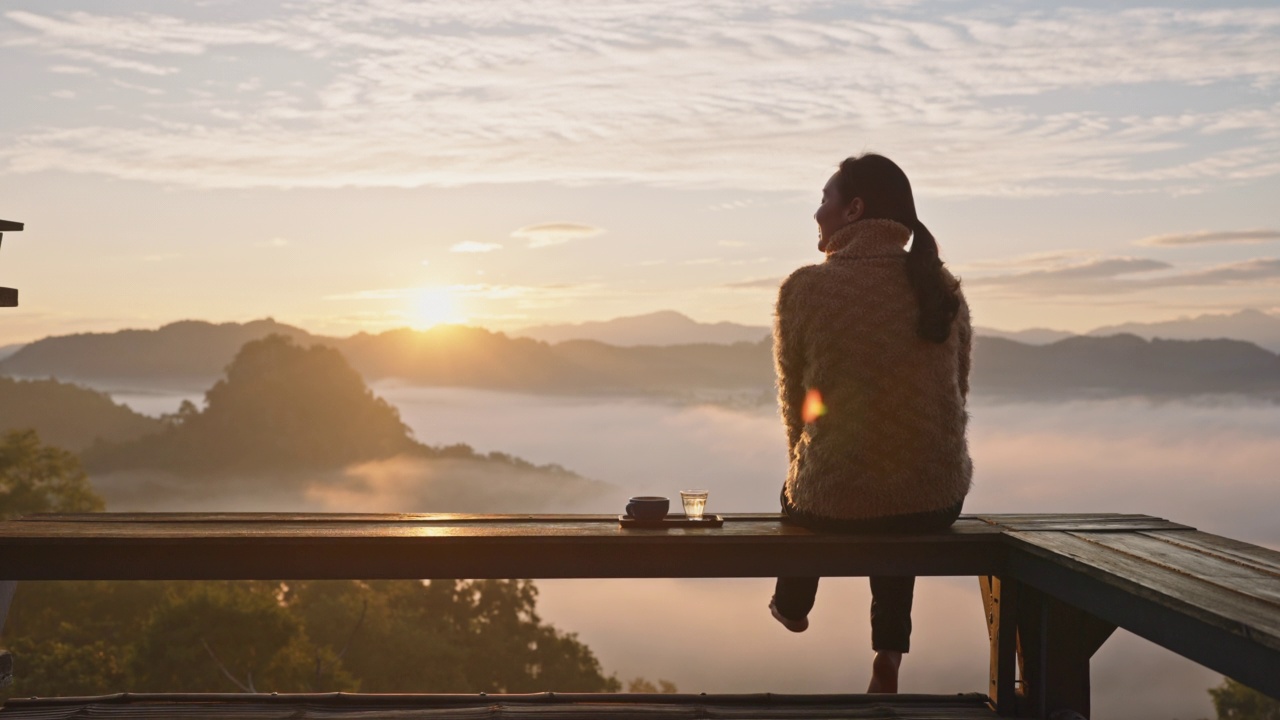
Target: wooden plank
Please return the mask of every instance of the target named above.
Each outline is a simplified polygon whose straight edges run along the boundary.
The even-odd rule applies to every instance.
[[[1075,561],[1083,574],[1122,582],[1132,587],[1134,594],[1184,612],[1234,632],[1258,637],[1280,649],[1280,604],[1267,599],[1228,590],[1208,578],[1201,578],[1173,568],[1166,567],[1142,557],[1116,551],[1093,538],[1067,533],[1014,533],[1015,539],[1058,556]]]
[[[117,717],[144,718],[197,717],[236,719],[328,718],[334,720],[353,720],[372,717],[401,719],[488,718],[518,718],[530,720],[583,720],[590,718],[666,720],[708,718],[730,720],[816,720],[834,718],[869,720],[992,720],[997,717],[987,705],[985,696],[973,694],[940,696],[917,695],[877,696],[856,695],[808,696],[749,695],[745,696],[697,695],[573,694],[547,693],[521,696],[499,695],[369,695],[335,693],[298,695],[134,694],[86,698],[12,699],[0,711],[0,720],[18,720],[84,717]]]
[[[24,223],[4,220],[0,220],[0,232],[15,232],[24,230]]]
[[[1280,612],[1280,574],[1238,563],[1207,553],[1139,533],[1113,535],[1109,534],[1076,535],[1087,541],[1142,560],[1178,574],[1187,575],[1219,587],[1226,591],[1269,602]]]
[[[1169,533],[1153,531],[1146,534],[1172,544],[1193,548],[1205,553],[1261,571],[1280,575],[1280,552],[1233,539],[1202,532],[1182,533]]]
[[[257,524],[286,523],[291,525],[345,523],[448,525],[490,525],[580,523],[596,523],[608,526],[617,524],[617,514],[476,514],[428,513],[309,513],[235,512],[213,513],[168,512],[164,513],[45,513],[22,516],[17,522],[111,523],[202,524],[253,523]],[[729,523],[759,523],[756,528],[773,522],[794,532],[810,533],[802,527],[786,521],[781,513],[718,513]],[[1000,528],[975,516],[961,516],[948,532],[959,534],[999,534]]]
[[[722,528],[620,529],[616,516],[567,516],[568,519],[515,516],[501,520],[439,517],[424,520],[367,518],[356,521],[319,516],[281,519],[199,519],[169,518],[122,520],[103,514],[66,520],[32,516],[16,521],[0,523],[0,542],[18,543],[25,539],[37,539],[41,542],[86,539],[149,539],[162,542],[169,539],[224,538],[319,538],[350,537],[527,538],[599,541],[613,539],[667,541],[683,537],[713,537],[723,541],[759,542],[762,538],[808,538],[807,542],[838,542],[847,537],[945,537],[954,542],[985,542],[1000,535],[1000,529],[971,523],[924,535],[904,533],[869,535],[819,533],[775,519],[759,520],[728,517]]]
[[[1229,591],[1218,585],[1106,547],[1071,533],[1010,533],[1009,571],[1023,582],[1201,664],[1271,694],[1280,695],[1280,675],[1273,670],[1280,665],[1280,611],[1273,601]]]
[[[399,517],[387,523],[385,516],[349,521],[314,515],[301,522],[262,517],[217,523],[212,516],[122,520],[105,516],[50,520],[37,516],[0,525],[0,578],[24,580],[45,579],[273,579],[470,577],[474,578],[645,577],[764,577],[784,575],[921,575],[990,574],[999,570],[1004,551],[999,532],[950,530],[927,534],[855,535],[819,534],[782,522],[774,514],[766,520],[732,518],[722,528],[620,529],[615,516],[573,516],[573,520],[508,517],[505,523],[438,516],[419,522]]]
[[[1072,534],[1086,541],[1139,559],[1178,574],[1191,577],[1233,593],[1270,603],[1280,613],[1280,574],[1255,568],[1139,533],[1125,534]]]
[[[988,693],[998,714],[1002,716],[1012,716],[1017,712],[1016,677],[1018,673],[1017,633],[1017,614],[1018,581],[996,576],[980,576],[979,581],[989,635],[989,680]]]
[[[1024,532],[1029,531],[1088,531],[1098,532],[1161,531],[1190,531],[1194,528],[1164,519],[1142,515],[1110,514],[1048,514],[1046,515],[987,515],[977,516],[982,520],[1007,530]]]

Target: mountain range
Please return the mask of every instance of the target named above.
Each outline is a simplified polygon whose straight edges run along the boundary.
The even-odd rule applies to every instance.
[[[1209,314],[1169,321],[1150,323],[1127,323],[1102,327],[1091,331],[1088,335],[1101,336],[1121,334],[1130,334],[1149,339],[1155,338],[1185,340],[1224,338],[1249,341],[1273,352],[1280,352],[1280,315],[1249,309],[1229,314]]]
[[[704,343],[730,344],[737,342],[755,342],[771,334],[771,328],[763,325],[745,325],[726,322],[700,323],[678,312],[668,310],[646,314],[585,323],[532,326],[514,331],[510,335],[556,343],[572,340],[592,340],[622,347],[645,345],[674,345]],[[1096,337],[1130,334],[1147,339],[1199,340],[1204,339],[1235,339],[1253,343],[1274,352],[1280,353],[1280,315],[1248,309],[1229,314],[1206,314],[1169,321],[1146,323],[1134,322],[1100,327],[1083,334]],[[974,332],[979,336],[1005,339],[1033,345],[1046,345],[1081,334],[1062,330],[1038,328],[1011,331],[977,327]]]
[[[589,340],[619,347],[752,343],[771,336],[771,328],[764,325],[747,325],[728,322],[701,323],[675,311],[664,310],[651,313],[583,323],[535,325],[511,331],[506,335],[554,344],[575,340]],[[1254,343],[1273,352],[1280,352],[1280,315],[1250,309],[1228,314],[1206,314],[1169,321],[1146,323],[1134,322],[1100,327],[1083,334],[1098,337],[1129,333],[1147,339],[1233,339]],[[165,339],[148,330],[125,330],[114,333],[73,335],[81,338],[126,335],[135,339],[133,357],[121,359],[128,363],[128,374],[132,374],[154,362],[168,362],[150,352],[149,342],[174,340],[186,332],[218,346],[218,352],[207,358],[198,375],[202,377],[216,375],[232,352],[245,342],[274,332],[301,340],[314,337],[305,331],[267,318],[242,324],[228,323],[216,325],[198,321],[183,321],[164,326]],[[1047,328],[1003,330],[978,326],[974,332],[981,337],[1000,338],[1033,345],[1045,345],[1082,334]],[[24,349],[25,344],[0,345],[0,363]],[[180,367],[190,369],[200,366],[200,358],[192,356],[180,360]],[[171,375],[173,368],[155,367],[162,374]]]
[[[762,402],[772,399],[773,370],[770,341],[623,347],[586,339],[551,343],[463,326],[443,326],[424,331],[398,330],[340,338],[320,336],[267,319],[244,324],[213,324],[187,320],[157,329],[53,337],[34,342],[0,363],[0,373],[20,377],[55,377],[100,388],[204,388],[218,377],[243,343],[278,333],[301,344],[336,348],[366,381],[395,380],[412,384],[554,394],[655,396],[686,399]],[[1073,336],[1039,346],[991,336],[977,338],[972,384],[975,394],[1017,398],[1059,398],[1140,395],[1168,396],[1225,393],[1280,397],[1280,357],[1265,348],[1239,340],[1148,340],[1129,333],[1105,337]]]
[[[556,343],[572,340],[590,340],[622,347],[646,345],[658,346],[692,344],[731,344],[739,342],[757,342],[771,334],[771,327],[744,325],[728,322],[700,323],[676,311],[665,310],[642,315],[622,317],[605,321],[531,326],[511,332],[513,336],[530,338],[550,343]]]
[[[586,323],[535,326],[513,331],[511,335],[556,343],[572,340],[591,340],[624,347],[643,345],[674,345],[704,343],[730,344],[737,342],[755,342],[771,334],[771,327],[728,323],[700,323],[678,312],[668,310],[641,315]],[[1190,340],[1225,338],[1251,342],[1274,352],[1280,352],[1280,316],[1256,310],[1243,310],[1232,314],[1208,314],[1155,323],[1129,323],[1100,327],[1083,334],[1096,337],[1130,334],[1147,339],[1167,339]],[[1045,345],[1081,334],[1067,331],[1044,328],[1009,331],[978,327],[974,332],[980,336],[1006,339],[1033,345]]]

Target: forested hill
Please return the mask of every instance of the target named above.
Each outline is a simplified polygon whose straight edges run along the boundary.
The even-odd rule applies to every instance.
[[[236,352],[228,347],[228,337],[288,329],[288,335],[339,350],[366,381],[397,379],[413,384],[561,394],[656,395],[695,398],[745,394],[767,401],[773,380],[770,342],[622,347],[591,341],[569,341],[553,344],[467,327],[441,327],[426,331],[399,330],[341,338],[321,338],[267,320],[235,327],[192,324],[159,328],[144,340],[151,356],[139,367],[130,363],[138,354],[131,344],[141,331],[105,335],[50,338],[34,343],[0,364],[0,373],[68,378],[101,385],[121,382],[139,386],[163,385],[184,378],[209,384]],[[1280,356],[1248,342],[1229,340],[1146,340],[1129,334],[1106,337],[1077,336],[1038,346],[983,336],[976,341],[973,384],[975,394],[1015,398],[1115,397],[1129,395],[1179,396],[1225,393],[1280,397]],[[194,332],[202,325],[207,333]]]
[[[118,442],[131,440],[161,431],[164,426],[159,420],[139,414],[115,402],[106,394],[71,384],[50,380],[23,381],[0,377],[0,433],[11,430],[32,429],[47,443],[78,452],[99,441]]]
[[[371,512],[534,512],[596,501],[613,488],[555,465],[537,465],[501,452],[478,453],[466,444],[431,445],[416,439],[395,408],[376,396],[338,350],[321,345],[304,347],[281,335],[245,343],[228,366],[224,376],[206,392],[203,409],[185,401],[178,412],[158,420],[138,415],[99,392],[50,380],[28,381],[0,378],[0,431],[36,429],[45,440],[80,452],[84,466],[111,509],[131,511],[182,510],[357,510]]]
[[[1061,399],[1142,395],[1167,397],[1225,393],[1264,396],[1280,399],[1280,356],[1249,342],[1230,340],[1145,340],[1133,335],[1118,335],[1107,337],[1074,337],[1039,347],[996,338],[980,338],[974,350],[972,381],[975,393],[1008,397]]]

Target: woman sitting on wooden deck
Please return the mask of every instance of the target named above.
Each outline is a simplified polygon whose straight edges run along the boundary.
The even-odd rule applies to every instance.
[[[816,218],[824,263],[798,268],[781,286],[777,304],[774,345],[780,404],[787,435],[790,463],[782,494],[782,507],[791,520],[816,530],[834,532],[924,531],[948,528],[959,515],[973,473],[965,436],[971,333],[969,313],[957,280],[943,267],[934,238],[917,217],[910,183],[901,169],[886,157],[870,154],[845,160],[826,184]],[[909,650],[914,576],[871,577],[872,646],[876,653],[868,692],[896,692],[901,655]],[[794,633],[806,630],[819,578],[779,577],[770,608],[775,618]]]

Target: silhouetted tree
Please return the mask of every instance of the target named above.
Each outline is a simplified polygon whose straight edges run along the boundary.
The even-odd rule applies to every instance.
[[[326,581],[290,583],[288,604],[300,614],[310,635],[328,647],[341,649],[343,667],[360,680],[362,692],[394,692],[409,688],[419,692],[530,692],[544,690],[595,692],[619,690],[618,680],[604,674],[595,655],[574,636],[543,623],[536,613],[537,588],[528,580],[433,580],[428,583],[413,581],[336,582]]]
[[[301,621],[281,601],[282,586],[276,582],[204,582],[173,585],[151,612],[129,654],[133,689],[140,691],[189,691],[294,692],[314,689],[312,671],[317,655],[328,656],[327,649],[318,648],[308,639]],[[338,668],[335,658],[325,657],[328,674],[324,679],[329,689],[355,690],[355,682]]]
[[[105,508],[102,499],[94,493],[76,456],[59,448],[42,444],[35,430],[10,431],[0,439],[0,519],[8,519],[25,514],[44,512],[88,512],[101,511]]]
[[[1208,689],[1219,720],[1280,720],[1280,699],[1273,698],[1232,679],[1226,677],[1220,687]]]
[[[301,347],[286,337],[275,335],[247,343],[227,368],[226,375],[207,392],[203,411],[188,403],[164,419],[169,427],[157,435],[112,447],[94,447],[85,454],[86,463],[95,471],[145,467],[195,473],[237,471],[300,470],[332,468],[420,449],[394,407],[374,395],[338,351],[325,346]]]
[[[575,637],[541,621],[536,612],[536,589],[531,581],[342,581],[265,582],[44,582],[20,584],[2,643],[14,652],[17,668],[10,695],[89,695],[127,691],[290,691],[441,692],[618,691],[620,682],[604,673],[592,651]]]

